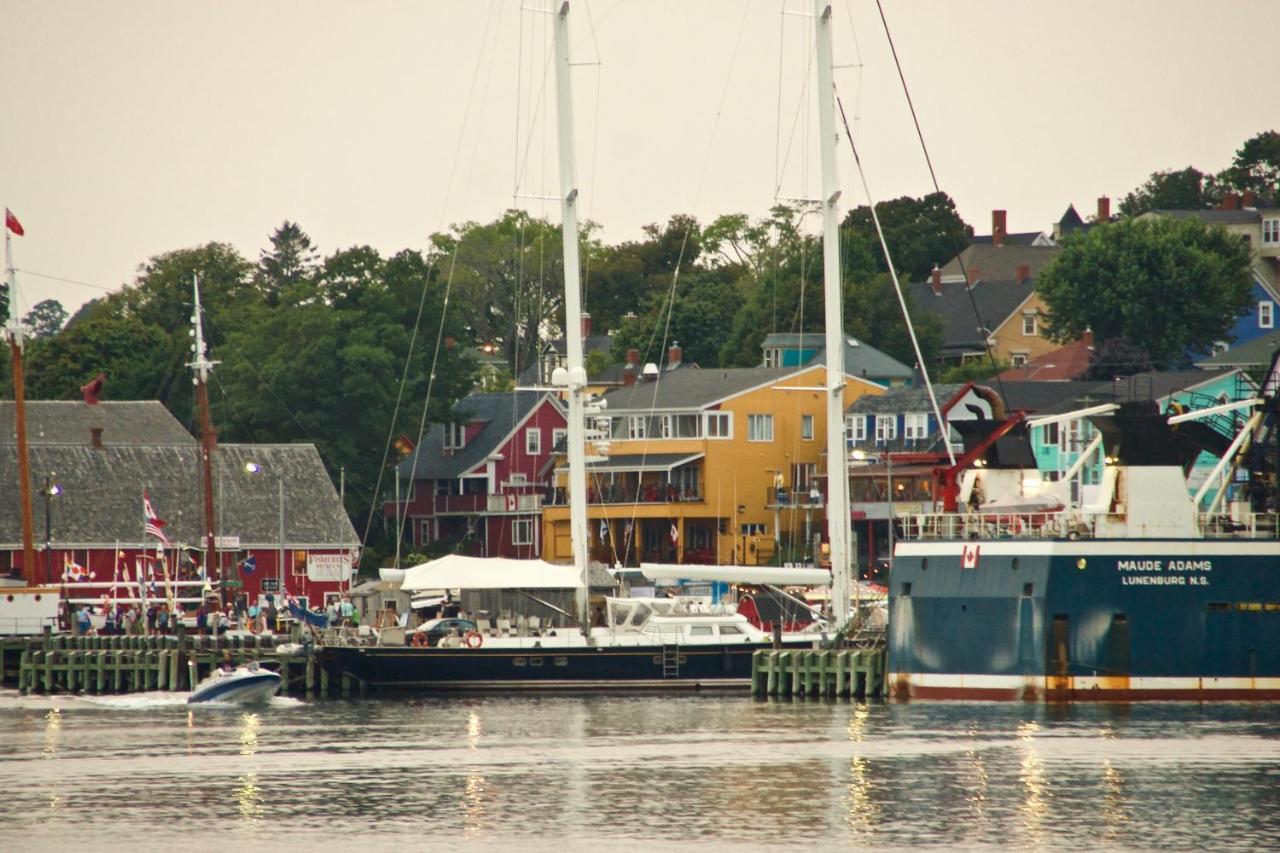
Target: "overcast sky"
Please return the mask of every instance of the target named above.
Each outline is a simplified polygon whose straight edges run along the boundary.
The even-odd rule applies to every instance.
[[[40,2],[0,0],[0,201],[22,220],[28,235],[13,240],[26,306],[52,296],[71,309],[132,279],[138,265],[154,254],[215,240],[229,242],[252,260],[284,219],[298,221],[323,252],[368,243],[385,253],[426,246],[427,235],[453,222],[495,219],[519,194],[546,195],[556,188],[552,87],[540,96],[551,46],[548,16],[520,10],[540,0],[403,0]],[[1245,138],[1280,125],[1274,42],[1277,0],[988,0],[883,0],[940,182],[978,233],[989,233],[992,208],[1006,208],[1011,231],[1048,229],[1071,202],[1087,217],[1101,194],[1119,198],[1159,168],[1222,169]],[[584,214],[600,223],[609,242],[637,237],[643,225],[686,211],[705,221],[727,212],[765,213],[776,198],[816,193],[812,91],[803,87],[812,37],[809,0],[575,0],[572,10],[579,182]],[[836,77],[877,200],[932,190],[873,0],[836,0]],[[841,154],[845,205],[866,201]],[[556,218],[555,203],[531,200],[518,203]],[[83,281],[65,284],[33,273]]]

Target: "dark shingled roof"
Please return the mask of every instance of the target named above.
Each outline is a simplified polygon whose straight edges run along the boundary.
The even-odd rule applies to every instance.
[[[888,389],[883,395],[863,395],[845,410],[850,414],[882,414],[916,412],[932,412],[932,405],[925,387],[923,385],[912,387],[897,387]],[[966,385],[953,384],[934,384],[933,388],[940,407],[945,407]]]
[[[1280,349],[1280,331],[1267,334],[1245,343],[1232,347],[1224,352],[1199,362],[1196,366],[1208,369],[1262,367],[1268,367],[1276,351]]]
[[[941,294],[935,293],[928,281],[908,284],[913,302],[918,309],[938,315],[942,321],[944,334],[942,351],[958,351],[981,350],[985,349],[985,337],[978,331],[979,325],[992,333],[1015,312],[1017,308],[1032,295],[1034,289],[1031,281],[1020,283],[1009,280],[981,280],[972,289],[972,303],[967,288],[960,282],[943,284]],[[978,310],[978,316],[973,315],[975,302]]]
[[[942,276],[962,275],[959,260],[963,259],[965,270],[970,272],[977,270],[980,279],[993,280],[1011,280],[1016,278],[1018,266],[1028,266],[1033,277],[1039,274],[1062,250],[1060,246],[1042,246],[971,244],[956,258],[952,258],[941,270]]]
[[[634,385],[613,390],[602,398],[608,403],[608,413],[663,410],[695,409],[759,386],[778,381],[802,371],[812,369],[812,365],[798,368],[739,368],[683,369],[663,373],[660,381],[649,382],[639,381]]]
[[[1024,409],[1032,414],[1054,414],[1093,404],[1155,400],[1160,400],[1176,392],[1188,390],[1220,378],[1223,373],[1203,370],[1186,370],[1140,373],[1111,382],[1074,381],[1070,382],[1042,381],[1006,381],[999,385],[993,382],[982,383],[996,390],[1003,387],[1010,411]]]
[[[34,444],[29,451],[33,490],[34,527],[42,543],[45,523],[45,500],[41,492],[45,476],[53,475],[62,492],[51,499],[51,539],[58,547],[135,547],[144,544],[142,493],[147,490],[156,513],[169,523],[165,530],[171,542],[203,547],[203,491],[198,445],[192,444],[109,445],[100,450],[84,445]],[[279,542],[279,478],[283,478],[286,547],[357,547],[358,538],[313,444],[239,445],[221,445],[215,454],[214,494],[222,519],[215,527],[223,535],[239,536],[242,547],[275,547]],[[15,446],[0,446],[0,483],[16,485],[0,489],[0,548],[21,548],[21,515]],[[249,474],[243,466],[251,460],[263,468],[259,474]]]
[[[1047,236],[1039,231],[1025,232],[1006,233],[1003,242],[1006,245],[1031,246],[1036,240]],[[978,235],[971,238],[971,244],[992,245],[992,235]]]
[[[159,401],[120,401],[102,402],[92,406],[80,401],[40,401],[26,402],[27,441],[29,446],[44,445],[89,445],[91,440],[90,427],[103,427],[102,442],[107,445],[189,445],[197,442]],[[0,445],[15,443],[14,402],[4,400],[0,405]]]
[[[1262,211],[1254,209],[1208,210],[1163,209],[1149,211],[1149,215],[1165,216],[1176,219],[1197,219],[1208,224],[1248,224],[1260,222],[1262,217]]]
[[[458,477],[482,463],[497,450],[502,440],[545,398],[556,399],[549,392],[533,391],[518,391],[474,394],[458,402],[455,409],[467,423],[481,422],[485,425],[465,446],[449,455],[444,454],[444,424],[433,424],[414,453],[399,464],[400,477],[405,480],[418,479],[448,479]]]
[[[911,368],[876,348],[856,338],[845,335],[844,370],[848,375],[862,377],[874,380],[910,380],[913,375]],[[805,366],[825,364],[825,337],[823,332],[803,333],[770,333],[761,344],[763,349],[780,348],[797,350],[809,346],[818,352]]]

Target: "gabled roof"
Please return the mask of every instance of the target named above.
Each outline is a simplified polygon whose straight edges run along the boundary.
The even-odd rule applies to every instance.
[[[959,260],[963,260],[965,270],[969,272],[977,271],[980,280],[1010,280],[1015,279],[1019,265],[1029,267],[1031,277],[1037,276],[1062,250],[1060,246],[996,245],[973,243],[940,269],[943,277],[963,275]]]
[[[1268,367],[1276,351],[1280,349],[1280,329],[1247,342],[1232,347],[1224,352],[1196,363],[1196,366],[1206,369]]]
[[[904,386],[887,389],[883,395],[863,395],[845,410],[849,414],[884,414],[914,412],[932,412],[932,405],[926,388],[922,386]],[[933,384],[934,392],[940,407],[945,409],[950,402],[968,386],[963,383]]]
[[[1080,217],[1073,204],[1069,204],[1068,208],[1058,222],[1059,232],[1064,235],[1086,227],[1084,220]]]
[[[1044,232],[1038,231],[1006,233],[1003,239],[1004,245],[1031,246],[1050,239]],[[970,239],[970,244],[991,245],[992,241],[992,235],[976,235]]]
[[[911,380],[913,374],[911,368],[880,350],[852,336],[845,335],[844,369],[847,374],[873,380],[884,379]],[[770,333],[761,344],[762,349],[813,349],[816,354],[805,366],[825,364],[825,336],[823,332],[802,333]]]
[[[25,404],[28,445],[90,445],[92,427],[102,427],[102,443],[109,445],[158,445],[167,444],[186,445],[195,444],[196,440],[159,401],[104,401],[92,406],[80,401],[29,401]],[[3,400],[0,404],[0,445],[15,443],[14,402]]]
[[[814,369],[816,365],[812,363],[801,367],[774,368],[770,367],[695,369],[684,369],[662,374],[660,381],[643,382],[610,391],[603,398],[608,403],[608,413],[689,410],[701,409],[753,389],[773,384]],[[867,380],[861,380],[870,386],[875,385]],[[861,377],[848,377],[856,381]]]
[[[908,287],[914,304],[918,309],[938,315],[942,321],[944,333],[942,351],[984,350],[986,336],[979,332],[979,326],[993,334],[1034,292],[1032,280],[1020,283],[1007,279],[1003,280],[981,280],[970,289],[961,283],[943,283],[940,295],[934,292],[929,282],[910,283]],[[978,315],[973,314],[976,303]]]
[[[1257,223],[1261,221],[1263,211],[1255,208],[1242,208],[1226,210],[1162,209],[1153,210],[1143,215],[1154,215],[1165,216],[1176,219],[1197,219],[1208,224],[1219,224],[1224,225]]]
[[[1088,370],[1094,351],[1093,345],[1090,339],[1081,339],[1054,350],[1031,359],[1024,365],[1019,367],[1012,367],[998,375],[1000,381],[1060,381],[1076,379]]]
[[[157,514],[169,523],[164,529],[170,541],[203,549],[203,487],[198,444],[121,445],[108,443],[103,449],[71,444],[42,444],[29,447],[30,469],[37,490],[48,472],[55,472],[61,493],[50,500],[50,531],[55,546],[136,546],[144,543],[142,492],[146,489]],[[240,538],[242,547],[279,544],[279,484],[283,481],[285,540],[289,547],[356,547],[360,542],[313,444],[264,445],[220,445],[213,459],[217,531]],[[0,451],[0,523],[0,547],[20,547],[21,533],[16,448],[7,444]],[[33,501],[34,528],[45,530],[45,499]],[[244,465],[251,461],[262,467],[258,474],[247,473]]]
[[[473,394],[458,402],[455,408],[462,420],[468,423],[480,422],[484,425],[463,447],[446,455],[444,449],[444,424],[431,425],[416,451],[398,465],[402,480],[421,479],[449,479],[461,476],[484,462],[544,399],[558,407],[555,396],[548,392],[534,391],[514,391]]]

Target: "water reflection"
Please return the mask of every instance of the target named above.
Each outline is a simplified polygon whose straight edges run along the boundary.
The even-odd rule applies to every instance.
[[[861,754],[856,754],[850,759],[849,776],[846,798],[846,824],[851,834],[851,839],[858,843],[868,843],[878,823],[878,809],[873,797],[873,784],[871,776],[871,762]],[[864,702],[853,705],[847,728],[848,741],[852,744],[860,744],[864,742],[870,710]]]
[[[471,768],[464,782],[463,799],[464,824],[463,833],[464,838],[473,839],[481,835],[484,829],[487,793],[487,787],[484,775]],[[481,718],[473,708],[468,715],[466,731],[466,747],[473,752],[478,751],[482,730]]]
[[[969,741],[969,747],[964,754],[964,778],[966,793],[966,798],[976,829],[980,830],[979,835],[985,835],[988,815],[988,791],[990,781],[984,757],[984,751],[978,747],[978,730],[971,725],[967,728],[966,735]]]
[[[256,770],[249,770],[238,777],[235,795],[240,823],[255,825],[264,819],[265,810]],[[240,745],[239,754],[246,758],[252,758],[258,751],[261,720],[257,713],[243,713],[240,718],[239,741]]]
[[[1021,754],[1019,778],[1024,790],[1024,798],[1020,806],[1022,828],[1029,843],[1039,845],[1044,843],[1045,823],[1048,813],[1048,791],[1044,763],[1039,754],[1035,737],[1041,728],[1036,721],[1026,721],[1018,725],[1017,732]]]
[[[56,758],[63,725],[62,713],[60,709],[55,707],[45,714],[44,745],[42,756],[46,760]],[[55,777],[55,781],[50,788],[48,796],[48,816],[53,819],[63,810],[64,802],[60,794]]]

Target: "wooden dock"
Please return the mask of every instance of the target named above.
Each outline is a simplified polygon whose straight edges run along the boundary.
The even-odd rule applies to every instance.
[[[292,644],[288,637],[270,635],[221,637],[176,635],[156,636],[103,636],[81,637],[48,633],[35,637],[11,637],[0,639],[0,657],[4,663],[0,679],[5,686],[18,689],[22,694],[119,694],[155,691],[188,691],[229,656],[235,666],[255,662],[283,676],[282,694],[298,696],[321,695],[351,696],[363,687],[350,678],[331,680],[311,645]]]
[[[759,650],[754,653],[752,664],[752,693],[758,696],[802,696],[868,698],[880,698],[886,695],[885,674],[886,654],[883,648],[869,649],[781,650],[775,649]]]

